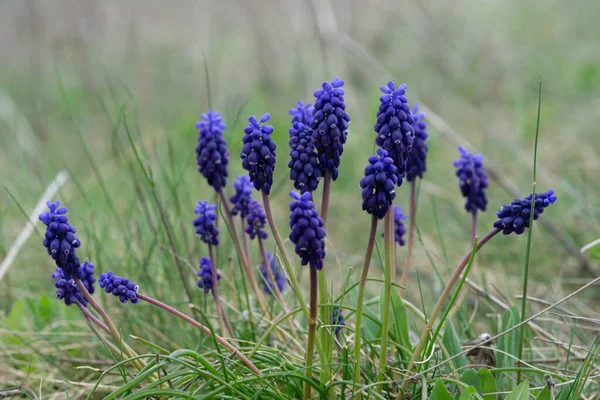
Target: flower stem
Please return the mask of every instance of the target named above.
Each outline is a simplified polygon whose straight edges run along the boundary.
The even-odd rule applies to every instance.
[[[324,360],[322,362],[323,366],[322,371],[322,382],[328,382],[331,378],[330,366],[332,361],[332,335],[327,329],[323,328],[320,331],[320,339],[323,349]],[[329,296],[327,288],[327,281],[325,268],[318,271],[318,279],[319,295],[320,299],[323,304],[320,308],[320,319],[323,324],[327,324],[331,317],[331,309],[329,306]],[[326,229],[330,197],[332,175],[331,171],[326,170],[324,176],[323,188],[320,215],[324,222],[323,228]]]
[[[263,203],[268,222],[276,242],[284,264],[293,289],[307,320],[310,320],[309,311],[297,279],[289,257],[274,220],[272,211],[268,195],[265,192],[261,191],[262,195]]]
[[[419,342],[415,348],[408,366],[406,373],[410,374],[423,348],[432,329],[437,317],[441,310],[445,302],[466,266],[471,256],[472,250],[470,250],[461,261],[440,296],[432,312],[428,317],[428,321],[425,328],[422,333]],[[487,233],[477,244],[477,252],[492,238],[502,230],[495,228]],[[402,399],[402,395],[405,391],[410,379],[406,379],[403,383],[397,399],[398,400]]]
[[[251,370],[257,375],[261,375],[261,371],[247,358],[236,348],[225,339],[215,333],[211,332],[209,328],[203,325],[199,322],[178,310],[158,300],[142,294],[138,293],[137,297],[142,300],[159,307],[173,314],[179,318],[202,330],[206,334],[214,337],[217,341],[219,343],[232,352],[236,356]]]
[[[472,214],[472,221],[471,240],[471,246],[474,243],[477,236],[478,228],[478,216],[477,212],[476,212]]]
[[[315,343],[318,301],[318,297],[317,286],[318,286],[317,269],[310,267],[310,310],[309,321],[308,339],[306,357],[306,366],[305,375],[307,379],[304,386],[304,399],[307,400],[311,398],[311,386],[309,381],[312,379],[312,366]]]
[[[379,361],[378,381],[383,380],[385,375],[385,369],[387,362],[387,348],[389,323],[391,284],[391,269],[395,268],[394,255],[394,247],[395,243],[394,232],[394,212],[393,207],[390,207],[384,219],[384,228],[385,234],[384,241],[385,245],[384,258],[385,269],[384,274],[384,286],[382,302],[383,306],[381,318],[381,350]],[[381,392],[383,388],[383,384],[378,386],[377,391]]]
[[[411,180],[409,207],[409,223],[408,236],[407,251],[400,282],[401,286],[405,286],[408,279],[408,273],[412,259],[412,253],[414,242],[414,231],[416,211],[416,177],[412,182]]]
[[[83,305],[78,301],[76,303],[84,315],[86,319],[95,324],[100,328],[102,329],[110,335],[111,335],[111,332],[107,326],[95,316]]]
[[[214,253],[212,244],[209,243],[208,246],[211,265],[211,269],[212,281],[213,284],[211,289],[215,302],[219,317],[219,322],[222,334],[228,332],[231,338],[235,338],[234,332],[222,306],[220,299],[218,284],[217,273],[217,267],[215,261]]]
[[[138,356],[132,348],[123,341],[116,327],[108,315],[90,294],[79,278],[74,275],[73,279],[86,301],[98,312],[116,343],[122,344],[123,352],[130,358],[134,358]],[[147,365],[143,359],[137,359],[133,364],[140,370],[142,369]]]
[[[257,237],[260,250],[266,269],[268,278],[272,291],[286,313],[289,313],[289,309],[285,303],[282,296],[273,273],[267,254],[265,250],[262,238],[258,234]]]
[[[355,332],[354,349],[354,380],[353,391],[357,399],[360,400],[361,394],[356,392],[358,383],[360,379],[360,354],[361,344],[362,324],[364,296],[367,279],[373,251],[377,229],[378,220],[376,216],[372,216],[371,225],[367,247],[361,276],[360,279],[356,310]]]
[[[257,285],[252,268],[249,257],[246,257],[246,255],[242,249],[241,244],[229,205],[222,189],[218,192],[221,198],[221,203],[226,215],[238,256],[243,267],[246,275],[261,307],[266,314],[268,311],[268,306],[264,298]]]
[[[240,215],[241,227],[241,233],[243,244],[243,248],[245,255],[248,260],[250,260],[250,256],[248,244],[247,237],[244,233],[245,233],[245,220]]]

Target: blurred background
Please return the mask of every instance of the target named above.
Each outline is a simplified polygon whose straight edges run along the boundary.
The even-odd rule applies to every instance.
[[[232,158],[228,192],[241,167],[238,157],[246,117],[271,112],[278,158],[273,199],[283,235],[287,235],[288,175],[288,110],[297,100],[312,101],[312,92],[337,75],[345,79],[346,99],[352,120],[338,180],[333,186],[328,235],[328,258],[334,261],[329,278],[344,277],[361,263],[370,219],[361,209],[359,182],[368,156],[374,152],[374,125],[380,86],[390,80],[407,83],[409,103],[422,105],[430,129],[428,171],[419,188],[418,230],[411,280],[419,276],[428,291],[441,290],[434,271],[445,277],[469,247],[470,223],[452,166],[459,144],[484,155],[491,177],[488,212],[481,216],[479,230],[487,233],[500,206],[530,193],[540,73],[543,81],[537,191],[554,189],[560,200],[545,212],[533,235],[532,294],[551,300],[597,273],[595,248],[580,256],[580,248],[599,237],[600,164],[598,127],[600,123],[600,8],[594,0],[526,2],[516,0],[402,1],[323,0],[283,1],[56,1],[28,0],[0,2],[0,183],[0,260],[5,259],[43,193],[61,170],[71,175],[54,197],[69,206],[69,217],[83,243],[79,256],[93,260],[101,272],[110,269],[139,278],[144,290],[177,303],[180,284],[165,235],[129,140],[136,142],[145,166],[149,166],[177,237],[177,250],[195,265],[203,250],[192,231],[193,208],[198,200],[213,200],[215,196],[195,168],[196,133],[194,123],[210,106],[224,115]],[[43,295],[58,309],[50,276],[55,267],[42,248],[39,223],[0,281],[0,320],[4,330],[46,329],[59,311],[61,320],[78,320],[74,310],[47,311],[41,326],[27,307],[47,307]],[[526,238],[504,237],[493,240],[479,256],[472,275],[476,282],[513,304],[519,291]],[[599,297],[597,290],[584,293],[580,299],[591,307]],[[397,202],[407,210],[408,187],[399,188]],[[419,301],[418,290],[409,290],[409,298]],[[230,254],[227,239],[219,252]],[[398,249],[399,266],[405,251]]]

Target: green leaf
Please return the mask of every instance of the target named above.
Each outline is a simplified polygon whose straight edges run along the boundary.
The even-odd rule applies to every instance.
[[[25,303],[22,299],[16,301],[13,305],[10,312],[8,317],[5,323],[7,328],[14,331],[18,331],[24,329],[24,318],[26,314],[26,307]]]
[[[443,343],[448,352],[451,357],[462,352],[462,347],[454,329],[452,322],[448,319],[446,322],[446,325],[443,337]],[[462,355],[452,360],[452,362],[457,369],[463,367],[467,365],[466,356]]]
[[[525,380],[511,392],[505,400],[528,400],[529,396],[529,384],[527,380]]]
[[[461,376],[460,380],[468,385],[473,386],[480,395],[482,392],[480,385],[480,379],[477,373],[474,369],[467,369]]]
[[[41,294],[39,302],[38,309],[41,321],[43,325],[42,328],[46,326],[51,322],[52,316],[52,308],[50,303],[50,299],[45,294]]]
[[[475,396],[473,395],[477,394],[477,390],[472,386],[470,386],[463,390],[463,391],[459,399],[460,400],[471,400],[475,398]]]
[[[431,393],[430,400],[453,400],[453,398],[448,391],[445,386],[442,380],[438,379],[436,383],[432,392]]]
[[[570,394],[573,387],[573,383],[571,383],[569,384],[564,386],[560,392],[558,394],[555,399],[558,400],[569,400],[570,398]]]
[[[481,368],[477,373],[480,379],[479,383],[482,391],[480,392],[484,400],[496,400],[497,395],[491,394],[488,395],[487,393],[493,393],[498,392],[495,379],[491,373],[487,368]]]
[[[409,350],[413,350],[409,339],[409,327],[407,310],[401,298],[396,290],[391,290],[391,325],[390,334],[393,340]],[[407,358],[409,355],[405,355]]]
[[[552,397],[551,392],[548,387],[545,387],[539,394],[536,398],[536,400],[552,400]]]

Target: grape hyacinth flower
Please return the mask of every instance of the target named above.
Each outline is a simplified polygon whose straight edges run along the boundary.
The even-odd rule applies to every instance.
[[[81,246],[81,242],[75,235],[76,229],[68,223],[67,212],[67,207],[59,207],[61,202],[57,201],[53,202],[47,201],[47,205],[50,210],[40,214],[39,218],[46,226],[45,238],[43,244],[46,248],[50,256],[54,259],[57,266],[62,269],[64,275],[67,280],[73,276],[80,277],[79,273],[80,261],[76,254],[75,249]]]
[[[226,126],[223,122],[221,115],[215,111],[209,109],[208,113],[201,113],[201,120],[196,123],[196,127],[199,131],[198,144],[196,149],[198,169],[200,173],[206,177],[209,184],[218,192],[226,185],[226,179],[228,175],[227,167],[229,162],[229,153],[227,148],[227,144],[223,136],[223,132]]]
[[[401,84],[396,88],[394,81],[389,81],[387,85],[380,86],[380,89],[383,94],[380,97],[380,105],[377,114],[377,120],[374,126],[374,130],[377,134],[376,139],[376,144],[388,152],[390,158],[392,158],[396,167],[397,185],[401,186],[403,177],[405,173],[407,159],[412,149],[415,135],[413,124],[414,122],[408,105],[408,101],[405,95],[407,84]]]
[[[394,199],[396,194],[395,189],[398,178],[397,175],[397,169],[392,158],[388,157],[388,152],[383,149],[378,149],[377,154],[369,157],[369,164],[365,169],[364,177],[360,180],[360,186],[362,189],[362,196],[363,200],[362,209],[375,216],[380,219],[383,219]]]
[[[405,227],[403,222],[406,218],[402,211],[402,207],[398,205],[394,205],[394,223],[395,241],[398,245],[403,246],[405,245],[404,236],[406,232]]]
[[[334,325],[338,325],[334,327],[335,331],[334,331],[336,336],[339,335],[339,334],[341,330],[341,326],[345,326],[346,325],[344,319],[343,313],[341,308],[337,307],[333,307],[331,311],[331,324]]]
[[[283,292],[285,287],[286,279],[284,274],[276,260],[274,256],[270,252],[266,251],[266,254],[269,261],[271,270],[273,274],[276,285],[279,292]],[[265,265],[264,260],[261,265],[260,270],[262,276],[263,286],[263,290],[266,294],[270,295],[274,295],[275,293],[274,289],[269,279],[266,265]]]
[[[478,210],[485,211],[487,204],[487,199],[485,191],[489,184],[487,174],[483,167],[483,156],[479,154],[475,155],[469,152],[462,146],[459,146],[460,158],[454,161],[454,166],[457,168],[456,175],[459,179],[459,183],[462,194],[466,198],[465,209],[472,214],[476,214]]]
[[[302,193],[307,191],[312,192],[318,187],[319,180],[322,175],[321,166],[318,160],[318,156],[315,150],[315,146],[313,142],[312,131],[308,125],[301,121],[293,121],[301,118],[295,114],[292,120],[292,126],[289,131],[290,139],[290,159],[288,166],[290,169],[290,179],[294,182],[294,187]],[[295,109],[290,109],[291,113]]]
[[[406,179],[410,182],[416,179],[417,177],[422,178],[423,174],[426,170],[426,162],[428,147],[426,142],[428,138],[427,128],[427,124],[424,122],[425,114],[419,111],[419,105],[414,105],[412,112],[414,135],[413,145],[406,161]]]
[[[270,192],[273,181],[273,173],[276,161],[276,144],[271,140],[270,135],[273,131],[273,127],[269,125],[260,125],[270,120],[270,116],[267,112],[261,118],[259,123],[255,116],[248,117],[249,125],[244,129],[245,135],[243,138],[243,147],[241,153],[242,164],[243,168],[249,172],[250,179],[256,190],[262,190],[268,195]]]
[[[209,205],[207,201],[199,201],[195,209],[195,213],[199,216],[192,222],[196,228],[196,233],[204,243],[211,245],[218,245],[219,241],[218,239],[219,231],[215,224],[217,217],[215,204],[211,204]]]
[[[290,205],[290,223],[291,231],[289,237],[291,242],[295,244],[295,251],[301,257],[302,265],[308,265],[318,270],[322,269],[325,255],[325,241],[326,233],[324,227],[324,221],[319,215],[311,198],[310,193],[305,193],[301,195],[293,191],[289,194],[293,199]]]
[[[79,275],[82,282],[87,291],[92,295],[95,291],[94,283],[96,282],[94,275],[94,265],[87,260],[80,265],[79,271]]]
[[[343,146],[346,142],[350,117],[346,111],[346,105],[344,101],[344,91],[342,88],[345,82],[336,76],[331,83],[327,82],[322,82],[322,88],[314,91],[315,101],[312,121],[310,127],[313,132],[313,137],[321,168],[323,172],[327,171],[331,172],[333,180],[337,179],[340,160],[343,150]]]
[[[55,281],[56,295],[57,299],[62,299],[65,303],[68,306],[72,304],[79,303],[86,307],[87,307],[87,302],[78,288],[73,279],[65,277],[63,270],[58,266],[55,271],[52,275],[52,277]]]
[[[266,215],[262,207],[258,201],[252,200],[249,204],[249,211],[247,217],[247,222],[246,233],[251,237],[249,238],[254,239],[258,236],[262,239],[267,239],[268,236],[265,230],[266,220]]]
[[[99,286],[104,289],[106,293],[110,293],[119,298],[119,299],[124,305],[130,301],[134,304],[138,303],[137,293],[139,289],[138,285],[126,278],[115,275],[111,270],[107,274],[101,273],[99,281]]]
[[[291,121],[293,125],[296,122],[300,122],[309,127],[313,119],[313,115],[314,107],[309,103],[304,104],[302,100],[298,100],[296,108],[290,108],[289,113],[292,117]]]
[[[232,214],[235,215],[240,214],[241,218],[245,218],[248,214],[249,210],[249,204],[252,200],[251,196],[253,188],[253,186],[248,175],[239,175],[237,179],[234,184],[235,193],[232,196],[230,200],[233,205],[232,210]]]
[[[499,219],[494,223],[494,227],[498,229],[502,229],[503,234],[508,235],[514,232],[515,234],[520,235],[530,226],[530,218],[532,194],[523,199],[517,198],[507,205],[503,205],[496,214]],[[534,214],[533,219],[537,220],[544,211],[544,209],[557,200],[552,189],[547,192],[535,194]]]
[[[213,288],[214,283],[212,277],[212,266],[209,258],[205,257],[200,258],[200,269],[197,273],[199,280],[197,284],[198,288],[204,289],[205,294],[214,289]],[[221,279],[221,275],[218,271],[216,274],[217,278],[217,281]]]

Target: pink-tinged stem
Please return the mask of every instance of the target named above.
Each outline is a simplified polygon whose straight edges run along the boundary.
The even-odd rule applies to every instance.
[[[316,335],[317,309],[318,307],[318,292],[317,269],[310,267],[310,311],[309,322],[308,339],[306,357],[306,368],[305,372],[306,380],[304,386],[304,399],[309,400],[311,397],[311,390],[312,388],[309,381],[312,379],[312,367],[315,343]]]
[[[222,345],[232,352],[236,356],[251,370],[257,375],[261,375],[261,371],[247,358],[236,348],[225,339],[215,333],[212,333],[209,328],[203,325],[199,322],[178,310],[160,301],[143,294],[138,293],[137,297],[142,300],[159,307],[171,313],[181,319],[198,328],[208,335],[212,336]]]
[[[445,301],[450,294],[454,286],[459,279],[471,256],[472,250],[470,250],[461,261],[440,296],[432,312],[428,317],[428,321],[426,326],[414,351],[406,371],[407,375],[411,373],[414,366],[432,329],[438,315],[442,309]],[[502,230],[495,228],[488,233],[477,243],[477,252],[492,238]],[[410,380],[408,379],[404,381],[404,382],[396,400],[401,400],[408,384]]]
[[[247,237],[245,234],[245,220],[240,215],[241,227],[241,233],[245,255],[248,260],[251,260],[249,250],[248,242]]]
[[[211,265],[211,269],[212,281],[213,285],[211,289],[215,302],[216,307],[218,311],[219,317],[219,321],[222,333],[228,332],[231,338],[235,338],[234,332],[222,306],[220,299],[218,284],[217,273],[217,266],[215,262],[213,247],[211,244],[208,244],[209,254]]]
[[[409,216],[408,240],[407,247],[407,251],[402,273],[400,285],[405,286],[408,279],[408,275],[412,258],[412,254],[414,243],[414,231],[416,211],[416,177],[411,183],[410,191]]]
[[[230,208],[226,198],[222,189],[218,192],[221,198],[221,203],[225,211],[225,214],[232,233],[234,244],[241,263],[245,271],[245,274],[264,312],[268,313],[268,307],[263,295],[262,294],[259,289],[254,275],[250,261],[242,249],[241,244]]]
[[[111,332],[107,326],[95,316],[83,305],[79,302],[77,302],[77,305],[84,315],[86,319],[95,324],[100,328],[102,329],[110,335],[112,333]]]

